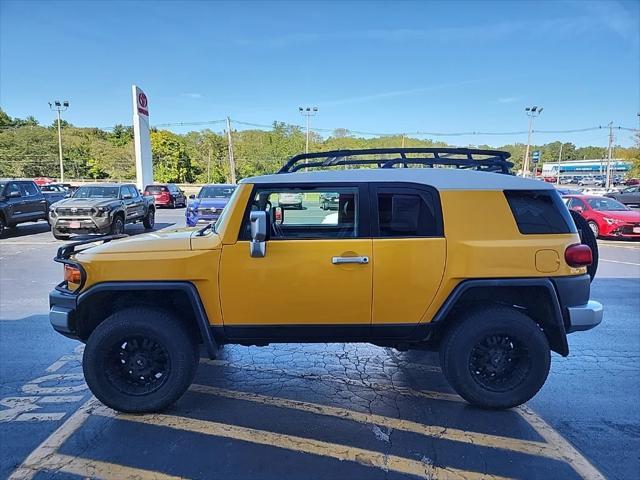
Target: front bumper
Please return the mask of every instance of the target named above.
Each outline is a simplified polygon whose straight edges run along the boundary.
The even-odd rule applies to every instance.
[[[70,338],[78,339],[75,317],[75,313],[77,305],[77,296],[71,293],[68,293],[55,289],[50,292],[49,297],[50,308],[49,319],[52,326],[57,332]]]
[[[52,224],[52,228],[60,232],[89,233],[104,233],[108,232],[111,226],[111,220],[110,216],[105,216],[103,217],[75,218],[64,218],[56,217],[55,219],[51,218]]]
[[[189,212],[189,210],[186,214],[186,222],[187,226],[195,226],[202,223],[212,223],[217,221],[220,215],[220,212],[213,214],[214,213],[205,214],[197,212]]]
[[[603,316],[603,305],[596,301],[590,300],[585,304],[581,305],[568,307],[569,326],[566,333],[588,330],[593,328],[601,323]]]

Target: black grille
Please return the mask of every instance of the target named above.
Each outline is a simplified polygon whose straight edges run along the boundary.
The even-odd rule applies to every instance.
[[[82,217],[91,216],[93,213],[93,208],[76,208],[64,207],[60,207],[56,209],[57,215],[64,216],[78,217]]]
[[[631,224],[624,225],[620,228],[620,232],[623,234],[633,234],[633,228],[636,227],[636,228],[640,227],[640,223],[635,223]]]

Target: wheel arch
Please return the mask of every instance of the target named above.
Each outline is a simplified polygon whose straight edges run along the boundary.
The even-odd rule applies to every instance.
[[[112,313],[133,306],[147,306],[151,308],[167,309],[173,312],[176,316],[192,334],[197,341],[204,344],[210,358],[215,358],[217,351],[217,345],[211,331],[207,316],[196,287],[191,282],[163,282],[141,281],[129,281],[125,282],[105,282],[94,285],[78,296],[76,315],[75,313],[77,334],[81,340],[86,341],[94,329]]]
[[[563,356],[567,356],[569,352],[564,321],[557,292],[551,280],[544,278],[539,279],[490,279],[468,280],[464,281],[456,287],[430,323],[434,334],[432,340],[438,344],[450,327],[455,324],[459,313],[465,309],[492,304],[507,305],[518,309],[527,315],[538,324],[545,334],[552,350]]]

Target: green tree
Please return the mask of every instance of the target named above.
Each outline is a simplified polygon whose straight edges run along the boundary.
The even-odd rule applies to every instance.
[[[154,178],[160,182],[166,182],[187,183],[193,181],[193,175],[190,158],[187,152],[184,140],[181,136],[165,130],[151,131],[151,144],[153,160]]]

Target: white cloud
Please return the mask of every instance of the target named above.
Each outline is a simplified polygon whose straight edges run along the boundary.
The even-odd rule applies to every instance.
[[[199,93],[182,93],[179,95],[186,98],[195,99],[199,99],[203,98],[203,95]]]

